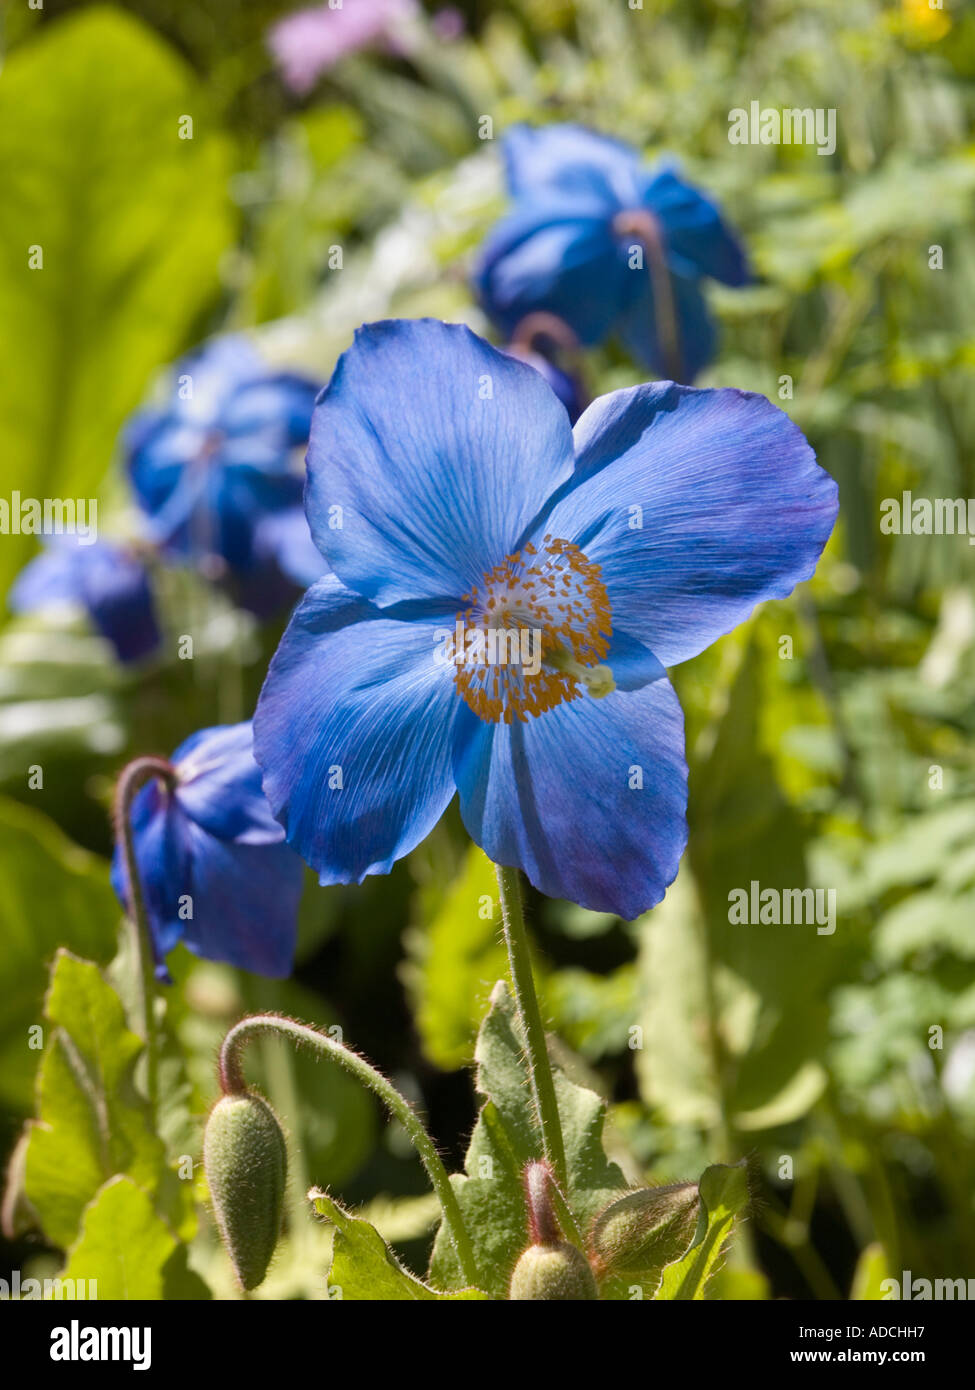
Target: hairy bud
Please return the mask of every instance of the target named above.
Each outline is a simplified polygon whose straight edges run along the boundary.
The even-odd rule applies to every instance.
[[[589,1243],[593,1264],[600,1275],[661,1268],[682,1257],[694,1237],[700,1210],[700,1199],[697,1185],[692,1182],[631,1191],[612,1203],[595,1219]]]
[[[530,1245],[518,1259],[512,1275],[508,1298],[513,1301],[567,1300],[596,1300],[598,1296],[595,1279],[586,1258],[578,1248],[565,1241]]]
[[[272,1109],[258,1094],[246,1092],[223,1096],[211,1110],[204,1136],[204,1163],[216,1221],[239,1282],[246,1291],[257,1287],[263,1280],[278,1239],[286,1179],[286,1150],[281,1127]]]

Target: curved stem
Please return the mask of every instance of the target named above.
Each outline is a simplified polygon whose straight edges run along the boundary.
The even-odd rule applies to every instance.
[[[533,1244],[553,1244],[564,1238],[583,1250],[583,1242],[576,1221],[556,1181],[547,1160],[532,1162],[526,1166],[523,1176],[523,1183],[528,1211],[528,1226],[530,1238]]]
[[[121,847],[128,901],[126,914],[134,958],[138,966],[137,977],[140,1018],[146,1050],[147,1093],[151,1117],[155,1114],[158,1096],[158,1052],[154,1009],[156,957],[135,850],[131,819],[132,806],[137,793],[151,778],[159,778],[169,790],[175,785],[175,769],[165,758],[148,756],[135,759],[123,769],[116,786],[113,814],[116,835]]]
[[[496,865],[505,937],[513,986],[525,1034],[532,1092],[545,1155],[560,1189],[567,1190],[567,1169],[563,1137],[552,1072],[547,1050],[545,1032],[534,985],[529,948],[523,913],[520,874],[517,869]]]
[[[445,1224],[450,1231],[465,1280],[474,1287],[479,1281],[473,1250],[454,1189],[434,1144],[413,1106],[401,1095],[387,1078],[359,1054],[316,1029],[280,1015],[262,1014],[243,1018],[229,1030],[222,1044],[219,1061],[219,1080],[224,1094],[239,1095],[248,1090],[241,1065],[244,1046],[251,1037],[271,1033],[287,1037],[298,1045],[309,1045],[336,1062],[377,1095],[389,1111],[406,1129],[415,1146],[443,1210]]]
[[[615,221],[615,229],[620,235],[634,235],[646,251],[658,341],[662,352],[664,370],[671,379],[677,382],[682,381],[683,367],[679,328],[672,281],[666,262],[661,228],[657,218],[649,211],[639,209],[619,214]]]

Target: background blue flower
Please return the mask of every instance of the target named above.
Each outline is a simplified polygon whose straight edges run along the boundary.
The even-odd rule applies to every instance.
[[[11,609],[16,612],[31,612],[63,603],[83,607],[96,629],[112,644],[121,662],[134,662],[152,653],[161,641],[148,572],[136,551],[100,539],[84,546],[71,536],[52,538],[45,547],[22,571],[7,597]]]
[[[138,501],[150,519],[153,537],[164,550],[219,570],[227,566],[238,575],[265,575],[273,564],[290,577],[302,564],[287,553],[299,532],[304,474],[302,455],[319,384],[294,373],[271,372],[246,338],[228,336],[215,339],[176,366],[172,394],[164,406],[144,408],[130,420],[123,437],[129,475]],[[262,531],[264,519],[291,512],[292,528]]]
[[[837,491],[794,424],[761,396],[735,391],[700,391],[664,383],[615,392],[592,403],[572,433],[566,412],[539,373],[484,343],[464,327],[428,320],[379,323],[361,328],[316,408],[309,450],[306,503],[312,534],[334,573],[314,584],[299,605],[269,670],[255,717],[255,750],[269,800],[293,844],[328,884],[384,872],[425,837],[456,792],[471,837],[497,862],[521,867],[542,892],[631,919],[660,900],[675,874],[685,842],[686,775],[681,711],[663,666],[685,660],[740,622],[765,598],[783,596],[812,572],[837,516]],[[545,658],[535,679],[519,667],[451,666],[436,660],[438,636],[461,618],[468,627],[541,631]],[[329,528],[329,507],[344,506],[344,528]]]
[[[526,315],[544,310],[568,322],[583,345],[596,345],[617,334],[638,362],[663,376],[689,383],[714,354],[715,332],[700,285],[707,276],[737,287],[749,278],[744,251],[713,201],[685,181],[671,162],[647,169],[634,151],[620,142],[578,126],[565,124],[539,128],[516,126],[505,137],[503,147],[512,208],[488,236],[475,269],[475,282],[483,308],[509,337]],[[631,262],[637,246],[643,266]]]
[[[229,963],[265,976],[282,977],[291,972],[303,875],[301,860],[285,845],[282,828],[271,816],[253,755],[251,722],[205,729],[189,737],[172,755],[177,781],[172,792],[155,780],[138,791],[131,810],[135,849],[159,970],[165,976],[164,957],[181,941],[198,956]],[[120,849],[117,845],[112,866],[112,883],[123,905],[128,903],[125,869]]]

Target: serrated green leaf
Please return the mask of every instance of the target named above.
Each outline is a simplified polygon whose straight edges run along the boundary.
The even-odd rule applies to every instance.
[[[0,100],[0,321],[12,346],[0,384],[0,458],[24,498],[90,498],[105,473],[121,424],[145,391],[149,373],[179,350],[197,313],[218,290],[218,263],[232,232],[224,140],[215,134],[202,94],[188,67],[149,27],[118,9],[98,7],[49,23],[5,60]],[[37,544],[33,537],[10,534],[0,552],[0,592]],[[180,138],[180,119],[194,120],[193,139]]]
[[[143,1043],[127,1027],[123,1005],[95,965],[60,949],[55,959],[45,1013],[50,1027],[38,1080],[38,1118],[30,1123],[24,1170],[24,1191],[49,1241],[65,1249],[75,1240],[85,1206],[107,1180],[123,1173],[147,1190],[172,1220],[181,1221],[190,1197],[168,1167],[163,1143],[150,1126],[148,1107],[134,1086],[133,1071]]]
[[[209,1298],[209,1291],[201,1279],[187,1267],[185,1249],[156,1212],[149,1194],[127,1176],[116,1176],[103,1185],[83,1212],[80,1235],[71,1249],[61,1278],[96,1282],[98,1299],[148,1300]]]
[[[714,1165],[706,1169],[700,1180],[699,1191],[702,1205],[695,1240],[683,1258],[666,1269],[655,1297],[659,1300],[695,1301],[707,1298],[707,1285],[718,1266],[737,1219],[746,1211],[749,1195],[746,1165],[743,1161],[736,1165]]]
[[[496,1298],[506,1298],[512,1268],[528,1241],[522,1179],[525,1163],[543,1156],[533,1114],[523,1034],[514,1003],[503,981],[497,983],[491,997],[491,1006],[481,1028],[475,1053],[477,1064],[476,1089],[485,1098],[465,1161],[465,1173],[452,1178],[471,1238],[484,1287]],[[607,1159],[601,1143],[606,1105],[596,1093],[573,1083],[556,1067],[555,1084],[566,1149],[569,1204],[583,1233],[597,1214],[625,1185],[621,1171]],[[463,1283],[452,1245],[441,1227],[433,1250],[430,1278],[438,1287],[457,1288]]]
[[[467,1288],[452,1292],[439,1292],[431,1288],[403,1267],[375,1228],[366,1221],[347,1211],[324,1192],[313,1188],[308,1197],[317,1213],[335,1227],[332,1261],[328,1274],[329,1296],[356,1301],[465,1301],[486,1299],[488,1295],[477,1289]]]

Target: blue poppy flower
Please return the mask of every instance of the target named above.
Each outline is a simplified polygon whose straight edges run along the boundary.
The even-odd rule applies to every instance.
[[[657,374],[689,383],[714,354],[715,331],[700,285],[706,276],[737,287],[749,278],[744,251],[714,202],[682,179],[675,165],[668,162],[648,169],[628,146],[581,127],[567,124],[538,128],[514,126],[502,146],[513,207],[489,235],[475,271],[475,283],[485,311],[509,337],[527,314],[544,311],[566,320],[582,343],[591,347],[617,334],[637,361]]]
[[[272,816],[261,787],[260,771],[254,760],[251,723],[203,729],[184,741],[171,757],[176,781],[171,791],[156,779],[136,793],[131,813],[135,850],[160,976],[166,978],[164,959],[180,940],[201,958],[223,961],[268,977],[285,977],[291,969],[296,941],[298,907],[304,873],[301,861],[284,842],[284,831]],[[112,884],[123,905],[128,904],[127,879],[122,853],[117,845],[112,866]]]
[[[128,471],[139,504],[150,518],[154,540],[165,550],[213,568],[227,567],[243,575],[261,573],[269,555],[258,534],[263,519],[282,511],[300,509],[304,479],[302,451],[307,442],[311,415],[320,384],[291,373],[270,371],[252,346],[239,336],[217,338],[176,366],[174,392],[163,406],[143,409],[132,417],[122,437]],[[284,568],[287,556],[272,555]]]
[[[161,640],[147,568],[134,550],[101,540],[82,545],[75,537],[62,536],[53,539],[20,573],[7,599],[13,612],[30,612],[65,603],[84,609],[96,629],[112,644],[120,661],[132,663],[154,652]]]
[[[686,660],[743,620],[764,599],[784,596],[811,574],[837,515],[837,491],[795,424],[763,397],[732,390],[695,390],[664,382],[615,392],[594,401],[571,431],[566,412],[539,373],[491,347],[462,326],[427,320],[376,323],[360,329],[316,407],[309,449],[306,506],[311,530],[333,573],[315,583],[299,604],[269,669],[255,717],[255,750],[272,810],[323,883],[348,882],[387,870],[429,833],[456,792],[470,836],[498,863],[520,867],[544,893],[631,918],[658,902],[674,876],[686,839],[686,772],[681,709],[663,667]],[[343,527],[328,524],[335,506],[342,507]]]

